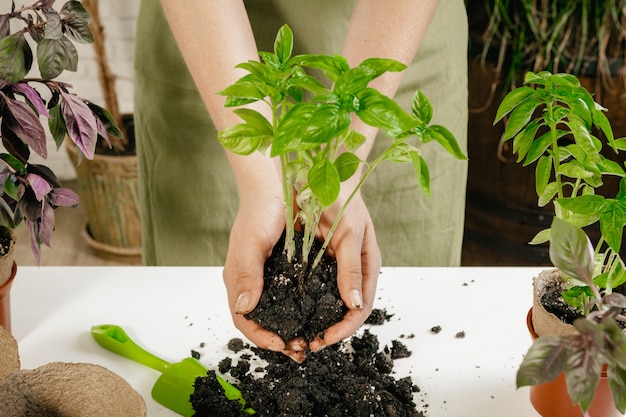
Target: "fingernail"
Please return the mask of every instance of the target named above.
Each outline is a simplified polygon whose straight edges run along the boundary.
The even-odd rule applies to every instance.
[[[239,294],[236,301],[235,306],[235,313],[239,314],[243,314],[248,312],[249,302],[249,294],[246,292],[244,292]]]
[[[352,305],[351,308],[356,308],[361,309],[363,305],[361,292],[360,291],[355,289],[351,291],[350,296],[350,301]]]

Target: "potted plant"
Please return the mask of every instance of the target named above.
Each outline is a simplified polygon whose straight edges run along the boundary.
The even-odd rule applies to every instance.
[[[564,370],[569,395],[586,413],[595,392],[602,364],[608,364],[608,376],[616,404],[609,403],[609,407],[625,410],[626,391],[615,383],[624,377],[618,351],[626,352],[626,341],[613,320],[622,320],[623,296],[619,294],[626,280],[626,270],[620,255],[623,228],[626,223],[626,174],[621,165],[603,155],[603,143],[595,134],[604,136],[611,155],[624,148],[625,138],[615,139],[604,110],[574,76],[567,74],[537,73],[528,72],[524,86],[514,89],[503,99],[496,116],[495,123],[509,115],[503,140],[511,140],[519,162],[526,166],[535,164],[535,186],[539,206],[549,206],[553,212],[551,227],[538,232],[530,244],[542,244],[550,241],[550,258],[557,270],[544,271],[534,281],[534,301],[529,318],[529,328],[539,336],[521,367],[518,379],[518,385],[534,385],[552,380]],[[533,387],[530,398],[539,412],[546,416],[571,415],[577,411],[570,405],[554,405],[550,411],[551,400],[544,402],[538,399],[538,387]],[[596,193],[606,176],[622,177],[617,195],[612,199]],[[599,222],[600,235],[593,250],[589,248],[586,235],[579,229]],[[571,322],[564,328],[562,322]]]
[[[99,79],[105,105],[120,128],[122,134],[110,137],[110,144],[99,140],[93,159],[84,163],[78,164],[82,157],[80,150],[72,146],[67,147],[70,158],[75,164],[80,196],[87,218],[87,224],[82,234],[89,246],[97,253],[130,262],[137,262],[141,256],[141,231],[138,196],[138,169],[134,135],[133,114],[120,114],[119,101],[116,89],[116,78],[109,65],[109,59],[106,48],[105,28],[100,17],[99,0],[83,0],[82,4],[91,17],[90,26],[94,38],[93,46],[97,63]]]
[[[71,92],[71,86],[55,79],[65,70],[76,70],[78,58],[73,42],[86,43],[93,41],[88,25],[89,16],[79,1],[68,1],[59,9],[54,8],[55,0],[39,0],[28,6],[16,7],[15,2],[11,2],[11,9],[0,15],[0,134],[4,150],[0,155],[0,181],[3,185],[0,200],[0,233],[12,237],[12,230],[24,222],[29,232],[33,253],[38,263],[41,243],[49,246],[54,225],[54,209],[60,206],[75,206],[79,199],[73,191],[63,187],[54,173],[47,166],[29,162],[33,153],[46,159],[48,138],[44,126],[45,121],[58,148],[67,137],[88,158],[93,158],[96,141],[100,137],[108,141],[108,134],[119,135],[119,129],[108,111],[101,107],[78,97]],[[4,304],[0,311],[3,320],[0,324],[8,326],[8,305]],[[30,76],[31,68],[36,61],[40,76]],[[9,285],[12,279],[0,276],[0,284]],[[34,54],[29,39],[37,47]],[[10,260],[11,269],[15,271],[14,261]],[[4,299],[8,304],[8,295]]]
[[[464,263],[473,262],[491,265],[550,264],[547,248],[528,247],[525,237],[535,229],[550,226],[549,212],[535,206],[532,174],[515,163],[515,153],[509,142],[501,140],[503,130],[490,128],[500,101],[509,90],[522,84],[526,71],[566,72],[577,76],[582,84],[608,109],[607,115],[619,137],[626,135],[626,121],[622,116],[624,112],[624,52],[625,48],[623,2],[619,0],[580,1],[576,0],[537,1],[533,0],[512,1],[508,0],[466,0],[470,25],[469,96],[469,153],[473,155],[469,167],[464,250]],[[605,187],[615,192],[618,186],[617,182],[609,179]],[[487,219],[494,225],[493,232],[480,227]],[[501,186],[509,183],[520,184],[515,189]]]
[[[273,52],[260,52],[261,62],[251,61],[238,64],[249,73],[220,93],[226,97],[226,106],[234,107],[256,102],[265,102],[271,110],[271,121],[251,108],[234,109],[243,122],[219,132],[218,138],[225,148],[235,153],[245,155],[257,151],[266,152],[280,161],[286,222],[284,240],[276,245],[271,257],[267,260],[264,292],[256,308],[247,317],[279,335],[286,341],[301,337],[309,341],[321,332],[342,319],[346,310],[337,290],[335,261],[325,251],[347,205],[371,173],[384,162],[407,162],[413,165],[420,189],[428,195],[430,191],[428,167],[418,147],[428,142],[437,142],[457,158],[466,159],[453,136],[443,125],[429,125],[433,110],[427,98],[419,91],[415,94],[410,115],[394,101],[368,85],[375,78],[388,71],[402,71],[406,66],[395,60],[371,58],[351,69],[344,57],[308,54],[292,56],[293,34],[287,24],[278,31]],[[365,123],[383,130],[392,140],[390,146],[369,164],[359,158],[355,152],[365,141],[364,135],[350,129],[351,117],[358,117]],[[323,211],[337,200],[342,183],[355,175],[360,175],[357,188],[350,196],[334,221],[322,243],[315,238]],[[328,78],[310,76],[305,69],[318,69]],[[284,259],[278,270],[273,263],[276,258]]]

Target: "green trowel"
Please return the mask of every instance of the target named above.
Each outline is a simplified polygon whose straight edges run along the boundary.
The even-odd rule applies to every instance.
[[[190,396],[194,391],[194,383],[197,377],[207,376],[207,369],[195,358],[186,358],[177,363],[170,363],[148,352],[133,342],[123,329],[115,325],[105,324],[91,327],[91,334],[98,344],[111,351],[161,372],[151,391],[152,396],[156,401],[170,409],[186,417],[191,417],[195,414],[190,401]],[[245,401],[238,389],[219,376],[216,377],[218,381],[225,391],[225,396],[230,400],[236,400],[245,407]],[[250,408],[243,408],[250,415],[256,412]]]

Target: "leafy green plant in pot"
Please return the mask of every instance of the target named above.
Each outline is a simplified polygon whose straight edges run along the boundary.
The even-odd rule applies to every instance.
[[[414,96],[411,114],[407,113],[395,101],[367,85],[375,78],[388,71],[402,71],[406,66],[394,60],[371,58],[351,69],[344,57],[308,54],[292,56],[294,35],[286,24],[278,32],[273,52],[260,52],[261,62],[252,61],[238,64],[249,73],[220,93],[226,97],[226,106],[235,107],[262,101],[271,109],[272,121],[248,107],[233,110],[244,121],[220,132],[218,138],[225,148],[235,153],[245,155],[258,151],[268,153],[279,160],[282,172],[285,219],[297,219],[286,223],[284,242],[279,242],[266,263],[266,271],[272,267],[275,258],[283,258],[283,269],[266,273],[264,292],[255,310],[248,315],[262,326],[276,333],[286,341],[299,337],[309,340],[344,317],[346,309],[337,290],[335,261],[325,253],[327,246],[341,219],[345,206],[340,211],[323,243],[316,239],[316,232],[323,211],[337,200],[342,183],[355,175],[361,175],[357,191],[377,167],[387,161],[412,163],[421,191],[430,194],[428,167],[417,145],[409,144],[409,138],[424,143],[436,141],[458,159],[466,159],[453,136],[444,126],[430,125],[432,108],[427,98],[419,91]],[[355,152],[365,141],[364,136],[349,128],[353,116],[384,131],[393,140],[388,148],[369,163],[360,159]],[[304,68],[318,70],[327,76],[317,78],[307,73]],[[333,293],[330,297],[321,294],[328,289]],[[312,323],[312,317],[320,317],[323,321]],[[356,190],[347,200],[346,206],[355,195]],[[323,83],[332,84],[332,89]],[[278,322],[271,321],[278,316]]]
[[[80,199],[73,191],[63,187],[52,170],[45,165],[29,162],[33,152],[43,158],[47,157],[47,135],[43,123],[47,123],[58,149],[67,135],[88,159],[93,157],[96,142],[99,137],[108,140],[108,134],[119,134],[119,130],[108,111],[101,107],[78,97],[71,92],[71,86],[55,79],[65,70],[76,71],[79,57],[73,42],[86,43],[93,41],[88,27],[89,15],[78,1],[68,1],[59,9],[54,8],[55,0],[39,0],[28,6],[16,7],[14,0],[9,10],[0,14],[0,134],[4,150],[0,154],[0,182],[2,186],[0,197],[0,231],[4,234],[12,235],[12,230],[24,222],[28,228],[34,257],[39,263],[41,243],[49,246],[54,228],[54,209],[60,206],[75,206]],[[28,76],[35,61],[41,76]],[[34,54],[31,45],[37,47]]]
[[[553,204],[554,220],[550,229],[539,231],[530,244],[542,244],[550,240],[550,257],[557,269],[542,272],[534,281],[533,309],[529,326],[539,336],[563,337],[570,338],[578,334],[585,339],[584,328],[576,319],[589,316],[594,320],[607,309],[607,303],[618,295],[603,301],[603,297],[621,289],[626,279],[624,264],[620,256],[623,228],[626,223],[626,183],[624,170],[621,165],[604,156],[602,142],[594,133],[602,133],[613,156],[624,147],[624,139],[615,139],[604,110],[571,74],[531,73],[526,74],[525,85],[510,92],[502,101],[496,117],[496,122],[509,115],[504,138],[513,141],[513,149],[518,153],[518,161],[526,166],[535,163],[536,188],[539,206]],[[594,378],[587,381],[583,378],[577,381],[574,376],[568,377],[568,388],[572,399],[586,411],[589,407],[595,391]],[[599,222],[600,236],[591,255],[591,267],[582,263],[586,256],[582,249],[572,246],[581,234],[573,230]],[[622,176],[619,193],[613,198],[608,198],[596,193],[601,187],[605,175]],[[576,369],[571,375],[581,375],[586,360],[601,362],[605,359],[593,348],[582,361],[568,364],[565,369]],[[557,413],[543,415],[571,415],[558,406],[552,406]],[[536,391],[531,390],[531,398],[536,407],[544,409],[536,398]],[[535,384],[540,380],[522,379],[521,384]],[[580,350],[571,354],[580,360]],[[548,380],[558,373],[546,373]],[[532,366],[532,358],[522,368]],[[615,405],[623,409],[623,399]],[[597,371],[595,366],[588,372]],[[593,272],[582,270],[583,266]]]

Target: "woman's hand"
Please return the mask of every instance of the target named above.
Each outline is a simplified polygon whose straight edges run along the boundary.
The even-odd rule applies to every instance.
[[[281,186],[277,176],[269,174],[264,176],[249,175],[241,183],[239,209],[231,231],[228,252],[223,273],[223,277],[227,291],[229,306],[234,324],[249,340],[261,348],[284,353],[299,362],[303,362],[307,343],[302,340],[295,340],[285,343],[280,336],[263,328],[254,321],[246,319],[244,315],[255,309],[263,290],[263,280],[264,264],[285,228],[284,206]]]
[[[330,327],[308,344],[312,351],[318,351],[352,335],[364,322],[372,311],[381,263],[381,258],[371,217],[361,197],[358,193],[350,203],[332,237],[328,249],[330,253],[336,257],[338,272],[337,281],[340,294],[344,302],[349,309],[342,321]],[[340,196],[337,202],[324,212],[320,226],[322,238],[326,237],[329,229],[345,199]]]

